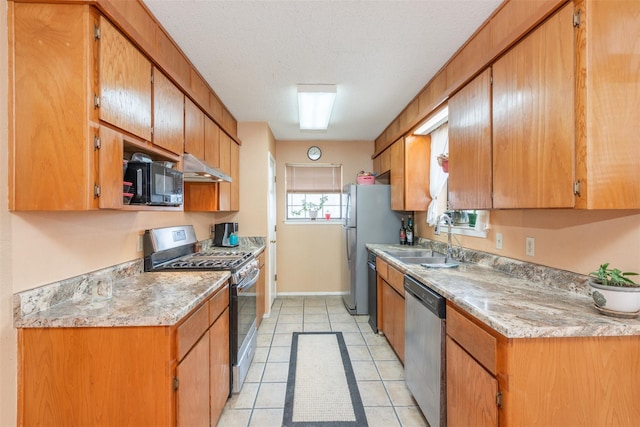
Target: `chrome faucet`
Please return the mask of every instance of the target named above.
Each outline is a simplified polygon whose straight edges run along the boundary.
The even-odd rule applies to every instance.
[[[452,249],[452,219],[448,214],[444,213],[438,217],[436,223],[434,231],[435,236],[440,234],[440,222],[443,221],[447,224],[448,228],[447,232],[448,236],[447,241],[446,257],[445,262],[449,262],[453,258]]]

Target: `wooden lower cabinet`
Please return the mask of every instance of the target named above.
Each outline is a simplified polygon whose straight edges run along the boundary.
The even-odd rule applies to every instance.
[[[185,426],[216,425],[230,391],[229,340],[229,289],[228,285],[218,291],[175,326],[88,327],[68,328],[22,328],[18,330],[19,371],[18,378],[18,425],[75,426]]]
[[[496,398],[498,391],[498,380],[487,371],[460,346],[448,336],[446,340],[447,380],[447,426],[452,427],[463,427],[470,426],[481,427],[498,426],[498,408],[496,404]]]
[[[404,361],[405,323],[405,299],[393,286],[379,276],[378,277],[378,286],[380,290],[381,300],[378,305],[381,306],[381,320],[379,317],[379,325],[381,322],[381,328],[379,327],[402,362]]]
[[[640,391],[640,336],[529,338],[508,339],[449,302],[447,306],[446,370],[447,374],[447,418],[449,426],[558,426],[637,426],[640,419],[640,406],[636,403]]]

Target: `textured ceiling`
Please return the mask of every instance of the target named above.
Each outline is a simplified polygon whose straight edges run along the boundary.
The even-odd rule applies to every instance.
[[[279,1],[271,0],[143,0],[193,63],[238,121],[267,121],[277,140],[319,139],[324,140],[371,140],[377,137],[455,52],[499,5],[501,0],[379,0],[320,0],[316,1],[298,0]],[[306,133],[298,130],[296,86],[300,83],[317,84],[336,84],[338,93],[328,131],[323,133]]]

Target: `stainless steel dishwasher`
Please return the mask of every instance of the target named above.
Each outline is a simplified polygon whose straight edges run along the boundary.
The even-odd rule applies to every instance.
[[[446,390],[445,339],[446,299],[411,277],[404,275],[405,299],[405,356],[404,367],[406,384],[418,404],[431,427],[446,426]]]

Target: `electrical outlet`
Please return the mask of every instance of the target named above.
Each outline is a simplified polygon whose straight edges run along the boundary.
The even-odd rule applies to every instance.
[[[138,237],[137,244],[137,252],[142,252],[143,250],[143,235],[139,235]]]
[[[525,247],[526,255],[530,256],[534,256],[535,254],[535,239],[532,237],[526,237],[525,243]]]
[[[502,233],[496,233],[496,249],[503,249],[503,237]]]

